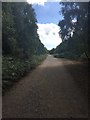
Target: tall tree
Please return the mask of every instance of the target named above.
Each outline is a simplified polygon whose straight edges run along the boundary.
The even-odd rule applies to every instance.
[[[36,15],[33,8],[32,9],[32,5],[27,3],[21,2],[10,2],[8,3],[3,3],[2,6],[3,15],[2,13],[3,19],[3,32],[2,30],[3,36],[3,54],[12,55],[24,58],[32,57],[33,54],[38,53],[38,45],[39,47],[39,49],[45,50],[44,45],[43,46],[40,40],[39,39],[39,35],[38,37],[37,31],[38,27],[36,23],[37,22],[36,17]],[[42,54],[42,52],[41,52],[38,54]]]
[[[16,46],[15,31],[14,26],[14,22],[12,13],[11,4],[7,3],[3,3],[2,6],[3,10],[2,11],[2,17],[3,15],[2,20],[2,38],[3,36],[2,41],[2,46],[3,54],[10,54],[15,50]]]
[[[78,2],[74,3],[76,2],[70,2],[72,3],[68,2],[67,4],[67,2],[63,3],[59,3],[63,5],[62,6],[61,12],[64,17],[65,18],[61,21],[59,21],[59,22],[58,26],[59,25],[61,29],[59,33],[60,34],[62,38],[62,42],[67,40],[69,42],[63,42],[65,43],[59,46],[58,47],[58,48],[64,45],[65,44],[67,45],[65,45],[63,50],[64,50],[66,46],[66,50],[67,48],[70,52],[74,52],[72,51],[76,52],[77,55],[79,52],[79,55],[85,53],[87,57],[88,55],[87,56],[88,48],[88,3],[86,2]]]

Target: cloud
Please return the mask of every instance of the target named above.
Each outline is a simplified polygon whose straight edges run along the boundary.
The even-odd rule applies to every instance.
[[[35,4],[44,5],[45,2],[60,2],[60,0],[28,0],[26,1],[30,4]]]
[[[43,6],[44,6],[44,3],[47,2],[60,2],[62,0],[25,0],[30,4],[37,4]]]
[[[59,26],[53,23],[42,24],[38,23],[37,26],[38,24],[38,31],[37,31],[39,35],[39,37],[41,41],[45,46],[45,47],[49,50],[56,47],[58,45],[62,42],[62,41],[58,33],[60,29]]]
[[[26,1],[30,4],[38,4],[44,6],[44,3],[48,1],[46,0],[28,0]]]

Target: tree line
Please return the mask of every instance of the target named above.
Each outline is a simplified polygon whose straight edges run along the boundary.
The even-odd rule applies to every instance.
[[[37,28],[38,30],[36,15],[34,10],[32,7],[32,5],[24,2],[2,2],[2,93],[4,94],[9,87],[12,86],[13,83],[19,80],[29,72],[43,61],[46,57],[47,50],[41,42],[37,33]]]
[[[60,15],[61,13],[64,19],[61,22],[60,20],[58,24],[60,28],[59,34],[62,39],[62,43],[56,47],[56,48],[53,52],[57,58],[58,57],[72,58],[76,59],[80,58],[82,59],[86,59],[90,60],[90,53],[88,47],[89,47],[88,34],[89,33],[88,30],[88,23],[89,25],[88,20],[89,16],[88,11],[89,7],[88,2],[60,2],[60,3],[62,6],[60,13]]]
[[[28,58],[32,57],[33,54],[38,54],[36,55],[44,54],[46,52],[46,48],[44,46],[41,42],[37,33],[37,29],[38,29],[36,22],[37,22],[36,17],[36,15],[34,9],[33,10],[32,5],[24,2],[7,2],[3,2],[2,5],[2,52],[4,56],[9,55],[21,58]]]

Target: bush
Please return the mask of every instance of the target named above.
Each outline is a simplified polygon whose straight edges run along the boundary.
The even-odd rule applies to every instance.
[[[87,58],[84,52],[82,55],[81,53],[80,59],[83,60],[87,60]]]
[[[54,53],[54,57],[61,58],[74,59],[80,58],[79,57],[79,55],[75,53],[71,52],[61,52],[63,53],[55,54]]]
[[[54,57],[59,58],[64,58],[64,56],[61,52],[61,54],[54,54]]]
[[[18,81],[19,79],[25,75],[26,75],[26,73],[30,72],[31,69],[34,68],[42,62],[46,57],[46,55],[35,56],[35,55],[31,58],[33,59],[28,59],[24,60],[16,58],[10,57],[3,57],[2,60],[2,88],[3,94],[7,89],[7,88],[11,86],[14,82]]]

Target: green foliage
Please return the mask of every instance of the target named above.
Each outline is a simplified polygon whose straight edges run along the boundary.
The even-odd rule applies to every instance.
[[[34,10],[30,4],[23,2],[3,2],[2,5],[2,50],[3,54],[2,69],[3,88],[3,93],[7,88],[7,87],[12,85],[14,81],[16,81],[18,80],[33,68],[37,66],[36,65],[40,64],[42,60],[44,60],[46,55],[44,55],[47,51],[43,44],[41,42],[37,33],[38,25],[37,27],[36,21],[37,23],[36,16]]]
[[[63,52],[59,54],[54,54],[54,57],[58,58],[62,58],[73,59],[79,59],[79,55],[77,55],[71,52]]]
[[[82,53],[80,57],[81,59],[82,60],[87,60],[87,57],[84,52],[83,55]]]
[[[32,9],[32,5],[22,2],[17,2],[15,3],[12,2],[8,3],[2,3],[2,17],[3,15],[2,24],[2,47],[3,55],[11,55],[16,57],[16,56],[20,58],[27,58],[32,57],[33,54],[44,54],[46,52],[44,46],[39,39],[37,32],[38,27],[36,23],[37,22],[36,17],[36,15],[33,8]]]
[[[50,50],[49,51],[50,54],[54,54],[55,49],[54,48]]]
[[[45,55],[41,55],[39,56],[33,55],[31,60],[31,58],[26,60],[18,59],[13,57],[7,56],[9,57],[3,57],[2,62],[2,76],[3,90],[2,88],[3,92],[4,93],[7,89],[7,88],[11,86],[14,82],[18,81],[20,78],[24,76],[34,68],[38,65],[46,58],[46,54]]]
[[[57,47],[55,51],[55,54],[60,54],[59,55],[60,56],[58,57],[63,57],[77,59],[81,57],[83,60],[82,54],[87,53],[88,53],[88,7],[88,3],[81,3],[75,2],[77,3],[71,2],[72,3],[68,2],[69,3],[65,2],[66,3],[59,3],[62,4],[62,8],[61,10],[62,14],[64,17],[64,18],[61,22],[60,20],[58,25],[59,25],[61,29],[59,33],[61,35],[62,39],[62,43],[58,46]],[[73,36],[71,36],[71,31],[73,31]],[[72,22],[72,20],[73,20],[76,19],[76,22]],[[87,55],[88,56],[90,54],[87,54]],[[57,57],[58,55],[56,55]]]
[[[31,64],[31,68],[33,68],[38,65],[46,58],[47,54],[43,54],[45,55],[36,56],[38,55],[33,55],[32,57]]]

